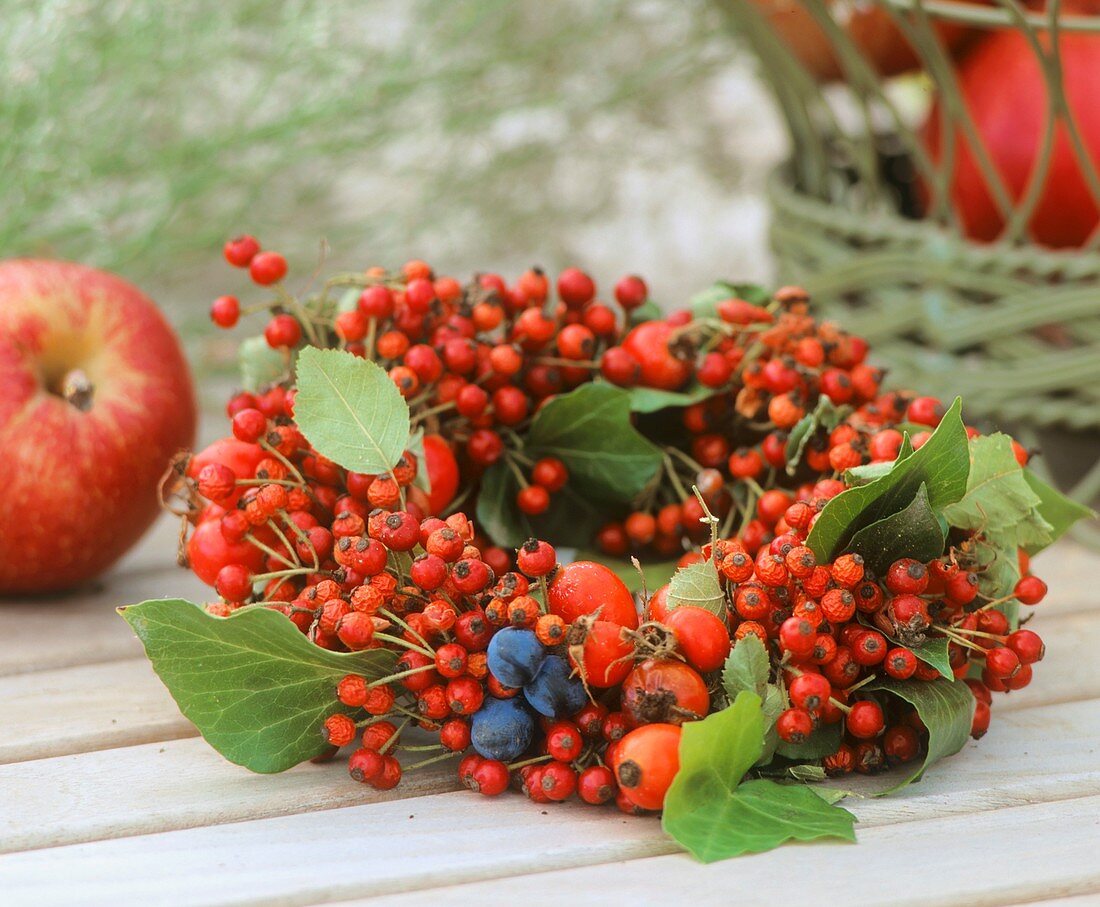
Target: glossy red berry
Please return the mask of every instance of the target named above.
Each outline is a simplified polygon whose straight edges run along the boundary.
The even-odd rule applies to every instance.
[[[557,557],[555,549],[547,542],[529,538],[517,551],[517,565],[522,572],[531,577],[540,577],[549,574],[557,564]]]
[[[219,327],[226,329],[231,328],[237,324],[240,314],[240,302],[235,296],[225,295],[215,299],[211,306],[210,315],[212,322]]]
[[[854,737],[861,739],[869,739],[875,737],[882,732],[884,725],[884,717],[882,709],[874,700],[863,700],[853,704],[846,718],[846,725],[849,733]]]
[[[707,609],[689,606],[682,606],[672,610],[664,619],[664,623],[674,634],[678,650],[692,667],[701,672],[705,673],[721,669],[731,650],[731,640],[724,621]]]
[[[261,248],[255,237],[246,234],[228,240],[223,247],[223,253],[226,260],[230,265],[240,268],[248,267]]]
[[[805,741],[813,731],[813,720],[809,712],[801,708],[790,708],[781,713],[776,723],[776,730],[780,738],[789,743],[797,745]]]
[[[630,311],[643,305],[648,300],[648,288],[644,280],[636,275],[629,275],[619,279],[614,288],[614,295],[616,300],[625,310]]]
[[[550,493],[541,485],[533,484],[520,489],[516,496],[516,504],[523,513],[533,516],[541,514],[548,510],[551,502]]]
[[[273,317],[264,330],[265,339],[269,346],[276,349],[285,348],[293,348],[300,342],[302,334],[300,323],[292,316],[287,314],[280,314]]]
[[[257,252],[249,263],[250,276],[255,283],[265,286],[280,282],[286,274],[288,269],[287,261],[282,255],[276,252]]]
[[[892,564],[887,573],[885,580],[887,588],[896,595],[902,594],[919,595],[923,593],[928,585],[929,579],[928,570],[922,562],[909,558],[902,558]]]
[[[796,708],[804,710],[809,713],[815,713],[822,709],[829,699],[832,689],[828,679],[820,674],[806,672],[793,679],[789,686],[789,694],[791,702]]]
[[[596,291],[596,287],[592,278],[578,268],[568,268],[560,273],[557,283],[558,296],[566,306],[572,309],[579,309],[594,298]]]
[[[547,457],[537,461],[532,469],[531,477],[533,482],[541,486],[552,494],[561,490],[568,480],[568,471],[565,465],[559,458]]]
[[[1014,596],[1023,604],[1031,606],[1039,604],[1047,594],[1047,584],[1035,575],[1029,575],[1021,578],[1017,583],[1014,590]]]
[[[471,788],[485,796],[495,796],[501,794],[508,788],[510,777],[510,772],[505,764],[497,760],[486,759],[477,764],[470,773]]]
[[[601,805],[614,799],[617,793],[617,787],[612,771],[604,765],[593,765],[581,772],[577,781],[577,793],[579,798],[585,802],[594,805]]]

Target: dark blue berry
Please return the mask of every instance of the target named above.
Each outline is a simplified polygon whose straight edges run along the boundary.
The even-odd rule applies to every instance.
[[[534,679],[523,687],[524,695],[530,705],[541,714],[550,718],[563,718],[574,714],[585,705],[587,698],[583,685],[579,678],[572,676],[572,669],[563,657],[550,654],[544,661]]]
[[[516,628],[504,628],[493,636],[487,651],[487,665],[492,674],[504,685],[510,687],[522,687],[534,678],[547,655],[547,651],[538,640],[536,634],[532,630]]]
[[[471,743],[476,752],[484,758],[510,762],[519,757],[530,745],[534,732],[535,723],[532,714],[519,697],[503,700],[487,696],[482,706],[471,718]]]

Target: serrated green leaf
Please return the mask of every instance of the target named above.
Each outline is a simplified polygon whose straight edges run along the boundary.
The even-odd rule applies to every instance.
[[[787,767],[786,774],[794,780],[805,783],[816,783],[825,781],[828,777],[822,766],[815,764],[799,764]],[[835,791],[840,795],[833,799],[826,798],[828,802],[836,802],[845,795],[843,791]]]
[[[664,314],[660,306],[654,300],[647,300],[644,304],[630,312],[630,325],[636,325],[648,321],[656,320],[662,318]]]
[[[861,555],[867,567],[877,575],[884,576],[892,563],[902,557],[911,557],[925,563],[944,554],[945,537],[939,521],[929,502],[926,486],[922,483],[916,495],[907,507],[863,528],[853,536],[847,550]]]
[[[533,457],[555,456],[566,464],[570,475],[569,487],[583,497],[600,501],[628,503],[642,491],[661,466],[662,452],[634,428],[630,420],[631,398],[627,391],[608,384],[592,383],[555,397],[540,409],[533,419],[526,442],[526,452]]]
[[[1039,479],[1032,470],[1025,468],[1023,474],[1026,482],[1039,499],[1038,514],[1050,527],[1051,543],[1061,537],[1073,524],[1082,519],[1096,518],[1097,514],[1092,509],[1069,498],[1056,489]],[[1025,547],[1029,554],[1036,554],[1047,545],[1034,544]]]
[[[724,688],[731,702],[735,700],[740,692],[748,691],[763,699],[769,682],[771,665],[768,654],[761,640],[753,634],[749,634],[740,640],[736,641],[724,665],[722,679]]]
[[[557,545],[577,547],[588,543],[607,517],[593,503],[581,497],[568,485],[553,496],[548,510],[535,518],[521,513],[515,501],[520,485],[505,462],[498,462],[485,471],[482,476],[477,498],[476,511],[476,523],[496,544],[506,548],[515,548],[531,537],[543,539]]]
[[[283,379],[287,374],[290,361],[285,353],[271,347],[263,336],[254,336],[242,341],[238,349],[238,365],[243,389],[252,392],[257,392]]]
[[[787,453],[786,471],[789,475],[794,476],[809,440],[820,430],[830,433],[851,410],[848,406],[837,407],[828,396],[821,395],[814,410],[804,416],[791,430],[788,436],[786,449]]]
[[[707,560],[679,568],[671,579],[668,600],[669,607],[673,608],[686,605],[700,607],[721,616],[725,607],[725,597],[722,590],[717,569],[712,560]]]
[[[375,363],[343,351],[307,347],[299,354],[297,370],[298,391],[295,401],[295,418],[301,431],[317,451],[346,469],[371,474],[387,472],[397,463],[409,442],[410,421],[408,406],[386,371]]]
[[[644,574],[646,590],[652,595],[655,591],[669,582],[677,568],[677,560],[652,563],[643,562],[641,575],[631,561],[617,558],[589,549],[582,549],[575,554],[575,561],[591,561],[602,564],[612,570],[628,587],[633,592],[639,592],[642,587],[642,578]]]
[[[937,511],[958,500],[965,494],[970,463],[966,432],[961,417],[961,399],[956,399],[936,430],[921,448],[894,466],[887,474],[868,484],[848,489],[830,500],[819,516],[806,541],[820,563],[828,563],[847,549],[854,535],[867,526],[908,506],[916,496],[922,484],[926,486],[930,506]]]
[[[1018,550],[1013,538],[987,533],[976,540],[974,550],[979,593],[989,600],[998,600],[1012,594],[1020,577]],[[1013,629],[1018,625],[1019,611],[1019,602],[1013,598],[997,604],[996,608],[1007,616]]]
[[[672,407],[683,408],[710,398],[716,394],[715,390],[696,383],[684,390],[676,392],[646,387],[634,387],[629,390],[631,411],[639,413],[649,413]]]
[[[765,726],[763,746],[757,765],[765,765],[771,761],[780,742],[776,727],[776,723],[780,715],[788,705],[787,697],[781,687],[774,683],[769,683],[766,688],[761,708]]]
[[[357,287],[353,287],[346,290],[342,293],[337,303],[337,312],[342,313],[357,310],[362,291]]]
[[[839,747],[842,739],[843,729],[842,723],[838,722],[834,724],[824,724],[815,729],[808,738],[798,745],[782,741],[777,745],[776,754],[790,760],[802,762],[810,762],[818,760],[835,753]]]
[[[770,301],[771,293],[764,287],[755,284],[737,283],[721,280],[693,296],[689,302],[689,306],[695,318],[717,318],[717,304],[728,299],[735,298],[741,299],[755,305],[764,305]]]
[[[350,654],[332,652],[312,644],[285,615],[263,607],[244,609],[226,618],[212,616],[199,606],[182,600],[152,600],[118,610],[141,641],[156,673],[168,688],[184,716],[193,722],[207,742],[227,759],[258,773],[281,772],[326,750],[320,731],[325,717],[337,711],[350,711],[339,704],[335,692],[339,680],[350,672],[377,679],[390,675],[396,657],[385,648]]]
[[[1052,541],[1052,528],[1040,514],[1041,499],[1026,479],[1023,470],[1013,454],[1011,437],[998,433],[993,435],[976,437],[970,442],[969,450],[971,465],[966,494],[958,501],[943,509],[943,514],[951,525],[963,529],[983,531],[1005,539],[1018,547],[1035,546],[1042,547]]]
[[[968,686],[960,680],[943,679],[931,681],[883,679],[867,685],[864,690],[887,692],[904,700],[915,708],[929,735],[925,757],[919,765],[910,769],[901,782],[893,783],[897,773],[891,773],[889,787],[875,794],[879,796],[895,792],[921,777],[928,767],[940,759],[952,755],[962,749],[969,738],[976,701]]]
[[[689,301],[689,307],[695,318],[717,318],[717,304],[727,299],[733,298],[738,295],[736,288],[732,283],[725,281],[717,281],[706,289],[694,295]]]
[[[430,496],[431,490],[431,482],[426,463],[424,444],[424,431],[421,426],[412,432],[408,441],[407,450],[417,458],[418,468],[413,484]]]

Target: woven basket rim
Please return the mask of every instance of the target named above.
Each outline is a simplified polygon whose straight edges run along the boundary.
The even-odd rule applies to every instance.
[[[1042,273],[1070,272],[1077,276],[1100,275],[1100,252],[1080,249],[1051,249],[1030,242],[1012,243],[1001,241],[982,243],[971,240],[931,221],[906,218],[884,206],[857,210],[803,192],[796,188],[791,177],[792,166],[789,161],[773,167],[766,180],[766,194],[775,208],[813,223],[830,234],[847,234],[862,241],[918,242],[921,246],[952,247],[959,259],[985,265],[997,260],[1014,269],[1024,268]]]

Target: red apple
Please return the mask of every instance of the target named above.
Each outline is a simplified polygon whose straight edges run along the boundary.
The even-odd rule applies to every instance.
[[[173,454],[193,442],[197,410],[189,370],[176,336],[154,304],[136,288],[119,277],[77,264],[41,260],[0,261],[0,499],[0,594],[49,592],[69,588],[104,571],[138,540],[158,514],[157,484]]]

